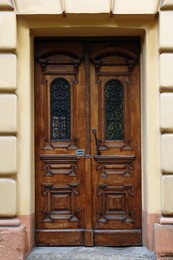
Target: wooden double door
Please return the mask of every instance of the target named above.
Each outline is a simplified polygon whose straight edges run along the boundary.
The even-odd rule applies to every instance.
[[[141,183],[140,160],[140,114],[139,59],[139,40],[135,38],[79,39],[43,39],[37,38],[35,42],[35,141],[36,175],[36,245],[59,245],[114,246],[141,245]]]

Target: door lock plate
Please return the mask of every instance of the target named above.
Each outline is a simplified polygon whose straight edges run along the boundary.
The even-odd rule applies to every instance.
[[[84,154],[84,149],[77,149],[76,153],[78,157],[79,156],[84,156],[85,152]]]

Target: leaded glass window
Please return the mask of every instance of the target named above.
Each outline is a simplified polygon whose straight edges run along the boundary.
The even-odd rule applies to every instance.
[[[124,127],[123,126],[123,89],[122,84],[117,80],[113,79],[106,82],[104,90],[105,100],[105,136],[106,140],[122,140],[123,138]]]
[[[63,78],[56,78],[51,82],[50,89],[50,137],[52,141],[65,140],[69,140],[70,138],[70,86],[69,82],[65,79]]]

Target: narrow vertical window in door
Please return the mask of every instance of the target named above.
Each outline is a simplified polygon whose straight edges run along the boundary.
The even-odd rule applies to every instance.
[[[105,139],[108,140],[122,140],[123,138],[123,88],[120,82],[114,79],[112,79],[105,83],[105,126],[106,130],[105,131],[106,135]]]
[[[50,89],[50,108],[51,106],[50,113],[51,113],[50,118],[51,139],[52,140],[70,140],[70,85],[68,81],[66,79],[62,78],[56,78],[51,82]]]

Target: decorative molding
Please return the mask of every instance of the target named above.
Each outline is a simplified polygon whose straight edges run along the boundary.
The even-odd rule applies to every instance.
[[[138,63],[138,55],[130,50],[129,49],[112,46],[111,48],[107,48],[100,50],[96,50],[91,56],[91,60],[95,67],[95,73],[96,83],[98,84],[99,106],[100,109],[104,104],[103,96],[104,96],[103,90],[106,83],[106,77],[108,80],[116,78],[116,80],[120,82],[124,90],[125,99],[122,103],[127,104],[129,101],[128,97],[129,93],[129,87],[132,85],[131,78],[134,66]],[[121,151],[133,151],[134,149],[132,145],[131,126],[131,122],[126,125],[126,129],[124,133],[123,140],[119,141],[117,140],[113,142],[109,142],[108,140],[105,140],[105,133],[100,133],[98,130],[99,142],[99,151],[103,151],[108,150],[112,148],[114,149],[118,149]],[[105,115],[101,115],[103,110],[99,109],[98,113],[99,121],[98,129],[104,129],[103,127],[105,123],[103,119]],[[130,103],[128,110],[123,107],[124,118],[131,120],[131,116],[129,116],[131,107]],[[110,67],[109,71],[107,67]],[[104,82],[102,81],[104,76]]]
[[[127,177],[132,176],[133,170],[133,161],[135,160],[135,156],[97,156],[99,155],[95,156],[94,157],[98,164],[96,170],[100,172],[99,173],[100,178],[108,178],[109,175],[120,175],[123,177]]]
[[[43,93],[44,110],[43,111],[44,115],[43,119],[44,129],[44,135],[42,139],[42,150],[52,150],[60,148],[68,150],[74,150],[78,149],[78,145],[79,137],[75,136],[76,132],[76,123],[73,121],[71,136],[70,140],[58,141],[60,140],[51,140],[50,136],[49,113],[50,113],[49,108],[48,99],[49,87],[51,83],[49,75],[55,75],[55,77],[63,77],[64,79],[68,76],[67,82],[68,81],[72,89],[72,93],[73,97],[72,99],[74,103],[74,107],[76,107],[75,102],[76,104],[76,88],[74,87],[78,82],[78,74],[79,66],[81,62],[82,58],[80,54],[73,50],[69,49],[65,46],[61,46],[63,47],[58,49],[51,48],[47,50],[43,50],[35,54],[35,57],[38,61],[40,65],[42,73],[43,72],[41,85],[45,86]],[[76,110],[73,110],[72,113],[73,113],[72,118],[76,118]]]
[[[145,15],[152,15],[157,13],[160,0],[148,0],[150,1],[142,0],[132,0],[127,5],[126,1],[118,0],[114,1],[106,0],[99,1],[101,0],[89,0],[85,1],[77,0],[60,0],[62,1],[54,0],[49,1],[35,0],[15,0],[19,15],[20,14],[53,14],[55,15],[60,14],[64,14],[64,16],[67,14],[79,14],[83,13],[88,14],[97,14],[130,15],[142,14]]]
[[[55,49],[53,48],[46,50],[40,52],[35,54],[35,56],[38,60],[40,64],[43,74],[48,75],[74,75],[75,77],[74,83],[78,83],[77,77],[79,66],[83,57],[80,56],[77,51],[72,50],[65,48],[64,49],[62,48],[58,49],[58,47]],[[64,71],[58,71],[58,67],[64,65],[71,65],[73,66],[73,70]],[[52,59],[53,56],[57,56],[55,55],[62,55],[66,57],[67,58],[63,60],[55,59],[57,58]],[[57,69],[55,70],[53,69],[52,71],[51,66],[57,66]]]
[[[95,52],[91,57],[91,58],[93,61],[96,60],[101,60],[103,57],[108,56],[114,55],[126,58],[127,59],[137,60],[138,58],[138,57],[135,53],[130,50],[123,48],[117,47],[113,47],[111,48],[106,49],[99,51]]]
[[[80,59],[58,60],[49,60],[47,57],[46,59],[40,58],[39,61],[41,68],[42,72],[46,75],[73,75],[75,76],[75,80],[74,83],[78,83],[77,77],[79,66],[81,61]],[[63,71],[51,70],[51,68],[49,68],[47,69],[48,66],[52,66],[51,65],[57,66],[58,69],[58,66],[67,65],[71,65],[73,66],[73,70]]]
[[[42,215],[43,219],[42,222],[47,223],[52,222],[50,223],[55,222],[58,220],[65,220],[69,222],[79,222],[79,216],[80,210],[77,205],[77,195],[78,197],[80,195],[79,190],[79,183],[70,183],[66,185],[59,186],[55,184],[51,183],[42,183],[42,196],[43,196],[45,200],[44,207],[46,204],[46,208],[42,209]]]
[[[78,165],[79,157],[78,157],[74,155],[66,155],[48,154],[43,154],[45,155],[40,155],[40,158],[43,162],[43,172],[44,176],[50,177],[61,174],[71,176],[77,176],[78,169],[79,169]]]
[[[20,226],[21,222],[22,221],[18,218],[13,218],[7,219],[9,218],[2,218],[4,219],[0,219],[0,227],[13,227]]]
[[[78,144],[79,138],[73,138],[69,141],[59,142],[55,142],[54,140],[54,143],[50,141],[49,142],[47,137],[43,137],[43,151],[46,150],[54,150],[60,148],[64,148],[68,150],[74,150],[78,149]]]
[[[41,154],[40,157],[40,159],[48,163],[57,163],[58,160],[61,163],[66,163],[67,159],[68,161],[70,160],[72,162],[77,162],[79,159],[80,158],[75,155],[65,154]]]
[[[64,0],[65,2],[65,7],[66,13],[86,13],[90,14],[97,13],[110,13],[110,1],[108,0],[101,0],[103,1],[98,0],[94,0],[94,3],[93,0],[82,1],[80,0],[72,0],[74,1],[68,0]]]
[[[130,164],[125,164],[115,165],[117,164],[107,165],[99,164],[98,168],[97,166],[97,171],[99,171],[100,178],[108,178],[109,175],[121,175],[123,177],[127,177],[132,176],[133,168],[132,163]]]
[[[122,162],[130,162],[134,160],[135,160],[136,156],[134,155],[130,155],[126,156],[125,154],[124,156],[118,155],[120,156],[116,155],[118,156],[114,155],[104,155],[106,156],[102,155],[95,155],[94,158],[96,161],[101,162],[110,162],[108,163],[115,162],[119,163]]]
[[[97,210],[97,221],[100,223],[106,223],[110,221],[119,221],[129,223],[133,223],[134,221],[135,210],[128,206],[127,200],[131,201],[134,195],[132,191],[133,186],[132,184],[115,186],[110,186],[106,184],[99,184],[97,188],[97,195],[99,199],[99,210]],[[131,205],[130,201],[128,205]]]
[[[46,59],[52,56],[60,54],[60,55],[64,54],[62,55],[68,56],[72,59],[80,59],[81,61],[82,57],[80,54],[79,55],[77,48],[76,50],[72,49],[73,50],[65,48],[63,49],[61,46],[59,49],[58,45],[56,48],[54,47],[47,48],[43,50],[42,50],[35,54],[35,57],[38,59]]]
[[[91,59],[95,67],[96,75],[99,75],[96,77],[103,76],[119,76],[123,75],[124,76],[129,76],[130,74],[133,70],[133,68],[138,60],[138,56],[134,53],[131,51],[127,49],[116,47],[111,47],[113,48],[106,49],[99,51],[95,52],[91,57]],[[103,72],[100,71],[102,66],[106,67],[107,66],[125,66],[129,69],[127,71],[121,72],[112,73],[101,71]],[[115,56],[115,60],[113,61],[104,61],[104,58],[107,56]]]
[[[161,224],[169,225],[173,225],[173,217],[161,217],[158,219],[158,223]]]
[[[99,139],[99,151],[104,151],[108,150],[112,148],[116,149],[120,149],[120,151],[133,151],[134,149],[132,145],[132,140],[130,139],[125,140],[121,141],[116,141],[115,143],[111,143],[107,141],[104,141]]]

